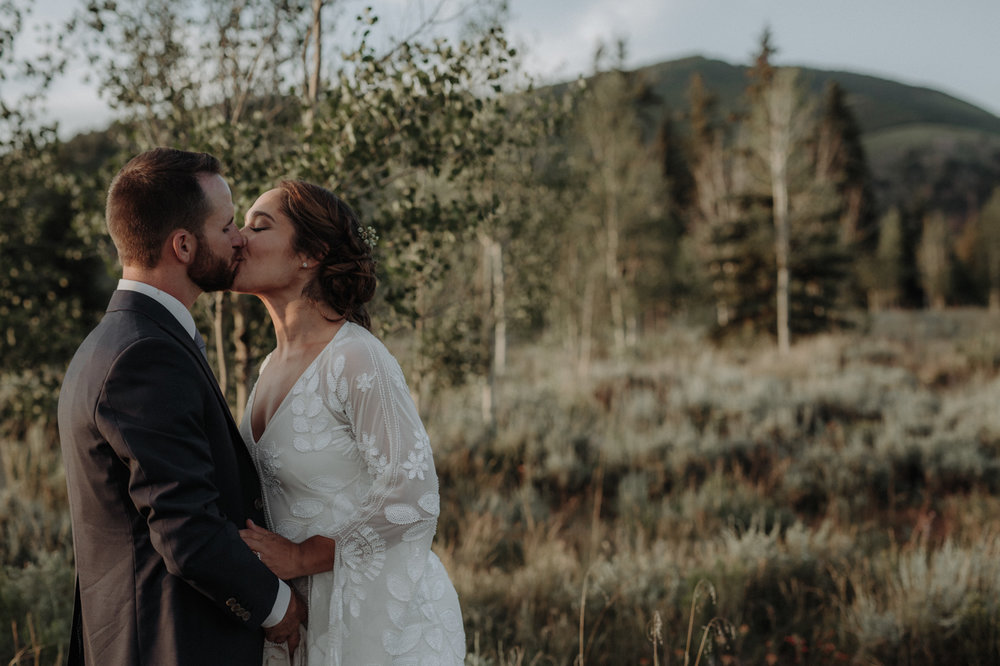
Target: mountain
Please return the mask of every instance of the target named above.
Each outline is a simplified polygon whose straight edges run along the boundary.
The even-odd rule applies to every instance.
[[[931,124],[977,130],[1000,135],[1000,118],[974,105],[933,89],[908,85],[877,77],[849,72],[796,67],[806,85],[818,95],[829,81],[836,81],[846,91],[848,100],[863,132],[872,134],[910,124]],[[648,66],[637,70],[666,107],[673,109],[686,109],[688,90],[693,75],[700,74],[709,90],[716,94],[722,109],[735,110],[741,108],[748,79],[749,67],[696,56]]]
[[[1000,117],[974,105],[939,91],[857,73],[797,67],[804,84],[818,95],[831,80],[840,85],[858,124],[875,183],[876,196],[884,206],[903,202],[904,207],[942,209],[963,219],[972,215],[1000,182]],[[717,97],[720,113],[739,112],[744,106],[749,67],[697,56],[647,66],[635,71],[649,87],[660,108],[644,110],[647,117],[677,116],[689,107],[688,91],[693,75],[700,75],[707,90]]]

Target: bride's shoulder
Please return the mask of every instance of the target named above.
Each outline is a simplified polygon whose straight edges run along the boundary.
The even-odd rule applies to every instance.
[[[389,360],[396,361],[385,345],[377,336],[364,327],[347,321],[341,328],[333,339],[333,343],[328,347],[331,360],[342,358],[345,364],[359,368],[384,363]]]
[[[328,383],[346,390],[349,386],[365,392],[371,387],[379,383],[407,392],[406,381],[402,368],[396,358],[378,337],[360,325],[347,323],[340,330],[325,354],[325,375]]]

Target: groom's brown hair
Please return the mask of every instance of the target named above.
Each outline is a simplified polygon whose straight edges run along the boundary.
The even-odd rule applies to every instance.
[[[221,174],[221,165],[217,158],[207,153],[199,153],[161,147],[150,150],[135,156],[117,173],[110,186],[106,205],[107,226],[122,265],[150,268],[157,266],[163,245],[170,233],[178,228],[201,235],[209,209],[209,204],[197,174]]]

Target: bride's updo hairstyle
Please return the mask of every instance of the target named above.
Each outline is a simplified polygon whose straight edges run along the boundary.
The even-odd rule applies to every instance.
[[[366,242],[357,216],[349,206],[332,192],[320,186],[300,180],[287,180],[279,183],[278,187],[283,192],[281,211],[292,221],[295,231],[293,250],[319,262],[315,277],[303,290],[304,296],[318,303],[327,305],[344,319],[370,329],[371,321],[367,306],[374,296],[376,287],[375,263],[371,246]]]

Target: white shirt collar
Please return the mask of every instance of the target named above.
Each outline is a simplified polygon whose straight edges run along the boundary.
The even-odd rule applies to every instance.
[[[197,331],[194,319],[189,310],[175,297],[157,288],[142,282],[121,278],[118,283],[117,289],[139,292],[152,298],[162,305],[173,315],[193,339]]]

